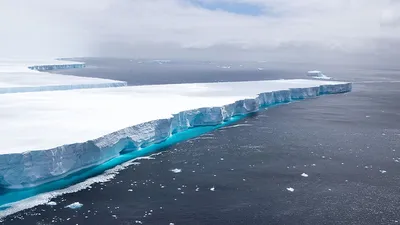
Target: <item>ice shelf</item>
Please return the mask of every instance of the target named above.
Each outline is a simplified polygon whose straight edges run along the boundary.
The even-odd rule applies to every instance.
[[[54,60],[43,61],[21,60],[2,60],[0,62],[0,94],[10,93],[29,92],[64,90],[78,89],[95,88],[116,87],[125,86],[128,84],[123,81],[118,81],[106,79],[72,76],[47,73],[42,71],[78,68],[85,68],[85,63]]]
[[[64,91],[6,94],[0,95],[0,187],[19,188],[33,186],[50,181],[91,166],[99,164],[118,156],[122,152],[135,151],[152,144],[162,142],[175,133],[199,126],[218,125],[234,116],[247,114],[275,104],[310,98],[325,94],[335,94],[349,92],[352,88],[351,83],[331,81],[311,80],[276,80],[264,81],[158,85],[95,89],[84,89]]]

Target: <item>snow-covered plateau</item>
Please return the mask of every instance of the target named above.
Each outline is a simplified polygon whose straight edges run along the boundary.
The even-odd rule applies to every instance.
[[[54,60],[40,61],[13,59],[12,60],[0,59],[0,94],[11,93],[48,91],[61,90],[96,88],[118,87],[127,85],[127,83],[123,81],[85,77],[81,77],[75,76],[54,74],[43,72],[44,71],[80,68],[85,68],[85,63]]]

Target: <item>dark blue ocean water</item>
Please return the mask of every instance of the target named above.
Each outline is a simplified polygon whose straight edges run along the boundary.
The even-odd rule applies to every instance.
[[[226,127],[210,132],[199,137],[164,148],[160,154],[138,162],[124,169],[110,182],[95,184],[88,189],[55,198],[56,206],[45,205],[22,211],[6,218],[2,224],[123,224],[176,224],[357,224],[400,224],[400,104],[398,100],[400,93],[400,74],[396,71],[342,69],[328,68],[329,74],[336,78],[354,81],[353,92],[347,94],[326,96],[278,106],[252,115]],[[64,71],[62,73],[126,80],[131,85],[189,82],[203,82],[295,78],[304,78],[304,71],[299,68],[266,69],[274,66],[245,63],[241,67],[234,63],[229,69],[208,62],[198,63],[139,63],[126,60],[85,59],[88,63],[88,69]],[[82,209],[74,210],[63,207],[74,202],[83,203]]]

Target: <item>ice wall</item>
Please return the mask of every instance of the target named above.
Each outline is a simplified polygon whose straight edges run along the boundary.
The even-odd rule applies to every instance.
[[[33,186],[54,180],[80,170],[86,168],[102,163],[116,157],[121,153],[138,150],[152,144],[159,143],[165,140],[175,133],[184,131],[194,127],[203,126],[211,126],[220,124],[234,116],[247,114],[277,104],[315,97],[320,95],[344,93],[351,91],[352,87],[351,83],[345,83],[338,82],[330,84],[326,84],[313,87],[303,88],[291,88],[287,90],[264,92],[253,98],[242,99],[219,107],[206,107],[179,112],[169,117],[151,121],[128,127],[86,142],[69,144],[50,149],[46,149],[21,153],[7,154],[0,155],[0,186],[8,188],[19,188]]]
[[[85,68],[85,64],[83,63],[71,63],[69,64],[63,64],[45,65],[38,65],[28,66],[29,69],[33,70],[42,71],[57,70],[72,69]]]

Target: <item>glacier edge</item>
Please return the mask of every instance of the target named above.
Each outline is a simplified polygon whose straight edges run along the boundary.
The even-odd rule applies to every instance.
[[[52,77],[46,76],[50,73],[46,73],[46,71],[59,70],[63,70],[85,68],[86,64],[82,62],[72,62],[60,59],[62,60],[54,60],[47,62],[13,62],[4,63],[4,65],[0,64],[0,94],[20,93],[27,92],[58,91],[66,90],[83,89],[101,88],[122,87],[127,86],[127,82],[123,81],[114,80],[89,77],[79,77],[70,75],[50,74]],[[23,83],[14,83],[8,84],[7,81],[10,77],[15,77],[19,75]],[[57,84],[45,81],[48,79],[54,81],[58,81],[60,77],[64,81]],[[27,85],[25,81],[30,79],[36,80],[34,82]],[[65,83],[65,78],[72,80]],[[37,80],[42,80],[42,83],[38,84]]]
[[[6,188],[15,189],[19,188],[32,187],[58,179],[80,170],[100,164],[118,156],[119,154],[138,150],[147,146],[165,141],[173,134],[187,130],[194,127],[203,126],[213,126],[218,125],[226,121],[235,116],[248,114],[276,104],[305,99],[327,94],[335,94],[349,92],[352,90],[352,83],[338,83],[305,88],[293,88],[285,90],[259,93],[255,98],[244,99],[219,107],[207,107],[183,111],[166,118],[151,121],[124,128],[98,138],[84,142],[64,145],[50,149],[30,151],[22,153],[6,154],[0,156],[0,186]]]

